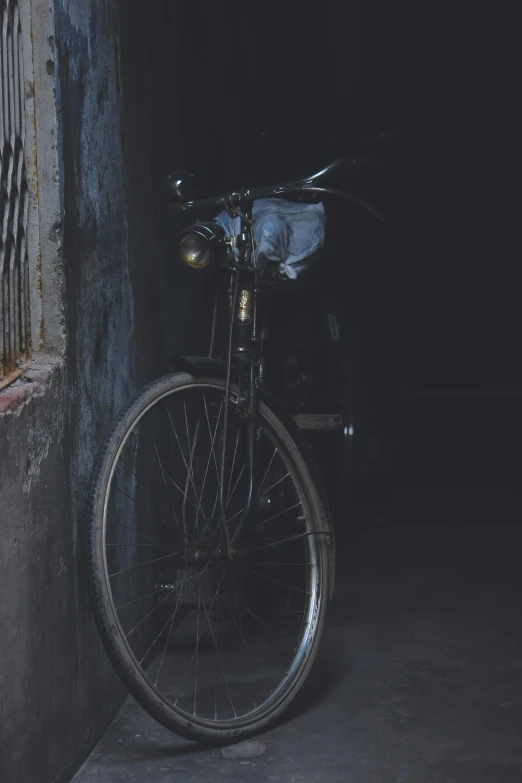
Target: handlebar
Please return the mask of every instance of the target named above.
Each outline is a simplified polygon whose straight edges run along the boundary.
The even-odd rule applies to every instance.
[[[372,166],[370,162],[362,158],[349,157],[337,160],[309,177],[299,180],[250,189],[245,189],[218,196],[195,200],[179,201],[182,196],[182,183],[179,175],[173,175],[166,180],[163,190],[166,198],[174,196],[177,203],[170,201],[169,205],[169,212],[180,214],[199,210],[226,209],[228,205],[234,204],[239,207],[243,204],[249,204],[258,199],[263,198],[282,196],[286,194],[302,192],[309,193],[318,193],[337,196],[358,203],[369,211],[381,221],[385,218],[373,207],[365,201],[351,193],[344,191],[321,186],[317,184],[336,171],[342,168],[351,169],[357,165]]]

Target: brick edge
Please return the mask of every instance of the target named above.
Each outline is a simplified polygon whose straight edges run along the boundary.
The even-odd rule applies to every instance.
[[[35,359],[29,362],[27,367],[17,379],[0,391],[0,417],[20,413],[22,408],[34,397],[42,395],[51,382],[53,377],[63,366],[63,360],[59,359],[44,361]]]

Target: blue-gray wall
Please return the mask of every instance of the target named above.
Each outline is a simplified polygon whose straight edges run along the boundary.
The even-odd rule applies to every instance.
[[[190,305],[183,287],[186,277],[175,271],[175,255],[165,260],[155,227],[151,152],[156,140],[150,117],[152,73],[149,58],[154,19],[134,0],[54,0],[54,52],[56,72],[62,225],[55,228],[61,237],[61,260],[65,286],[66,349],[63,364],[42,358],[54,370],[32,398],[12,412],[0,416],[0,630],[0,780],[4,783],[46,783],[68,779],[108,724],[125,695],[107,661],[90,614],[81,559],[81,529],[84,522],[94,461],[114,419],[141,385],[167,370],[170,356],[182,349],[201,350],[195,328],[183,328]],[[171,102],[168,139],[175,148],[175,101],[172,92],[165,98]],[[157,157],[155,171],[162,169]]]

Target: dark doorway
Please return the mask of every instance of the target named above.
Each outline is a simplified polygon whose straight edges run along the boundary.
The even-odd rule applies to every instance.
[[[384,227],[377,226],[360,210],[328,204],[328,252],[313,276],[313,297],[332,302],[343,312],[351,332],[365,450],[360,460],[366,472],[381,475],[393,463],[400,405],[412,391],[516,392],[522,388],[522,363],[520,357],[522,285],[518,262],[521,167],[517,141],[522,119],[519,100],[521,75],[514,11],[494,12],[460,3],[411,12],[378,0],[340,5],[329,1],[308,14],[300,4],[270,4],[254,8],[228,2],[182,4],[168,1],[157,3],[159,23],[151,50],[151,105],[154,176],[158,184],[168,171],[183,167],[195,171],[202,191],[212,193],[239,186],[261,184],[310,172],[337,157],[356,153],[383,162],[380,172],[362,172],[351,179],[352,188],[381,207],[388,218]],[[186,286],[197,286],[184,271],[175,271]]]
[[[518,150],[521,114],[517,97],[520,91],[520,55],[514,38],[515,12],[495,12],[458,3],[413,13],[376,0],[363,3],[325,3],[313,13],[305,13],[299,3],[249,8],[230,2],[159,3],[161,26],[154,50],[157,92],[153,91],[154,135],[158,140],[157,178],[180,164],[198,173],[202,187],[210,191],[268,182],[313,170],[336,157],[356,152],[387,161],[386,176],[378,185],[367,177],[357,184],[387,208],[388,222],[384,241],[373,236],[368,257],[352,251],[349,233],[356,234],[359,215],[354,211],[342,252],[351,267],[364,266],[365,274],[356,294],[369,297],[374,327],[363,331],[381,338],[391,316],[381,299],[394,295],[393,309],[408,314],[408,383],[409,387],[514,388],[522,381],[517,347],[519,336],[518,214],[521,171]]]

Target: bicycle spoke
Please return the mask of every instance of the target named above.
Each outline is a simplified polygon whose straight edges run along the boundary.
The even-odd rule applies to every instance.
[[[164,625],[147,650],[138,663],[142,664],[154,646],[169,623],[173,623],[177,610],[179,606],[179,602],[177,602],[174,612]],[[159,678],[159,672],[158,675]]]
[[[279,484],[291,474],[289,472],[275,482],[267,489],[262,493],[259,494],[258,497],[262,497],[272,490],[273,488]]]
[[[272,457],[266,470],[260,485],[259,486],[258,496],[261,491],[274,459],[276,454],[278,451],[277,447],[276,447],[272,455]]]
[[[228,505],[230,496],[230,489],[234,472],[235,463],[238,445],[239,443],[240,429],[238,428],[235,446],[229,481],[226,499],[225,507]]]
[[[222,409],[223,405],[223,401],[220,406],[216,427],[214,432],[214,436],[211,442],[211,450],[209,454],[206,466],[201,490],[200,497],[203,497],[203,494],[206,483],[210,463],[214,449],[214,441],[216,436]],[[203,397],[204,403],[206,409],[206,402],[204,394]],[[218,484],[219,482],[219,475],[218,477]]]
[[[119,487],[114,488],[122,494],[131,500],[136,504],[136,508],[141,517],[142,512],[140,510],[137,506],[137,502],[136,498],[132,496],[128,493],[123,490]],[[154,510],[154,516],[149,516],[147,511],[147,518],[153,519],[154,521],[157,519],[168,525],[170,523],[162,517]],[[152,504],[150,504],[150,505],[152,509]]]
[[[209,435],[211,438],[211,452],[214,457],[214,461],[218,483],[218,485],[220,480],[219,469],[217,459],[214,446],[216,436],[219,423],[220,413],[216,423],[216,427],[213,435],[212,435],[206,400],[206,398],[203,394],[203,398],[206,416],[207,423],[209,431]],[[226,437],[226,434],[223,436]]]
[[[143,487],[146,492],[149,489],[141,482],[136,474],[127,464],[120,456],[120,461],[129,471],[133,475],[139,485]],[[170,515],[169,510],[158,500],[157,502],[168,515]],[[144,448],[144,451],[149,451]]]
[[[150,560],[141,562],[115,572],[109,574],[109,578],[119,575],[119,574],[127,572],[136,568],[151,564],[159,561],[177,556],[179,557],[182,553],[178,552]]]
[[[162,668],[166,652],[172,631],[173,624],[180,604],[181,595],[181,591],[180,591],[177,598],[176,604],[173,615],[170,619],[170,623],[169,632],[168,632],[159,665],[157,675],[156,674],[155,687],[156,687],[159,680],[160,673]]]
[[[244,511],[245,507],[243,507],[239,510],[233,515],[227,519],[227,522],[229,522],[236,518],[238,516]]]
[[[302,562],[290,562],[268,561],[251,561],[247,561],[249,565],[258,565],[281,566],[286,566],[284,567],[293,566],[309,566],[314,564],[306,561]]]
[[[166,473],[166,475],[169,480],[181,494],[190,505],[197,511],[196,507],[188,497],[187,493],[183,491],[170,475]],[[152,461],[162,470],[161,465],[153,460]],[[179,527],[179,521],[177,526]],[[179,528],[181,532],[181,528]]]
[[[184,415],[186,428],[187,439],[187,443],[189,451],[189,454],[192,454],[192,447],[191,440],[189,432],[188,417],[186,404],[186,400],[183,400]]]
[[[252,531],[261,526],[266,524],[271,521],[292,510],[300,506],[301,502],[299,502],[279,512],[265,520],[262,521],[248,530]]]
[[[190,500],[187,495],[172,478],[169,474],[165,472],[165,474],[169,480],[184,497],[191,506],[196,510],[196,507]],[[146,491],[148,488],[143,485],[143,482],[141,482],[134,471],[126,464],[124,460],[120,456],[120,460],[122,463],[143,487]],[[160,464],[153,459],[155,458],[151,458],[151,460],[160,470],[163,474],[163,470]],[[170,513],[167,508],[160,503],[162,507],[168,515]],[[145,453],[150,453],[148,449],[144,445],[143,449]],[[179,528],[179,522],[177,521],[177,517],[175,515],[175,519]],[[180,532],[184,535],[180,528]]]
[[[159,544],[149,537],[134,528],[131,527],[123,522],[117,518],[109,514],[106,516],[119,524],[135,533],[150,542],[151,542],[151,546],[152,545],[167,549],[167,551],[171,551],[172,554],[175,554],[165,545]]]
[[[254,663],[260,677],[268,687],[268,691],[271,695],[272,691],[269,685],[268,681],[261,671],[258,661],[246,639],[243,628],[239,606],[239,602],[236,583],[234,577],[234,587],[238,617],[238,621],[236,621],[233,613],[228,606],[228,603],[226,604],[228,612],[235,626],[240,634],[244,649],[248,651],[252,660]]]
[[[183,461],[193,488],[197,505],[196,514],[200,510],[204,520],[207,521],[201,505],[201,501],[197,493],[193,475],[192,467],[187,464],[179,438],[171,416],[170,411],[167,406],[167,414],[176,438]],[[187,436],[188,434],[188,421],[187,423]],[[185,416],[186,414],[186,407],[184,402],[185,410]]]
[[[246,554],[255,551],[273,546],[275,546],[292,541],[301,539],[307,537],[318,535],[330,535],[319,531],[315,533],[308,533],[298,534],[276,540],[266,544],[253,547],[240,551],[240,554]]]
[[[190,464],[187,464],[178,434],[171,417],[170,412],[167,405],[167,413],[178,444],[179,448],[187,473],[188,478],[192,486],[196,504],[196,518],[195,522],[198,538],[199,536],[199,522],[198,515],[200,511],[204,521],[207,522],[207,519],[202,507],[202,496],[198,495],[193,474],[193,459],[196,441],[199,430],[199,419],[196,427],[195,434],[194,447],[191,446],[188,424],[188,417],[184,400],[184,407],[187,436],[187,442],[189,450],[190,460]],[[185,504],[183,504],[183,511],[184,529],[186,530]]]
[[[170,597],[175,590],[177,586],[182,584],[190,579],[201,576],[209,566],[208,562],[200,573],[188,576],[174,583],[168,590],[164,598],[155,605],[127,634],[129,636],[155,611],[161,606],[166,599]],[[146,654],[151,650],[152,646],[150,647]]]
[[[244,633],[241,618],[241,614],[239,608],[237,589],[236,581],[234,575],[234,589],[236,601],[236,605],[238,612],[238,618],[239,626],[233,617],[232,612],[231,615],[233,620],[240,633],[241,638],[245,649],[251,650],[250,646],[249,646]],[[227,606],[228,609],[228,603]]]
[[[191,444],[188,423],[188,415],[186,412],[186,406],[184,401],[185,416],[187,436],[187,442],[189,450],[190,459],[189,464],[189,471],[193,474],[194,457],[196,452],[200,430],[201,414],[198,414],[195,427],[193,440]],[[183,528],[186,530],[187,526],[186,501],[184,497],[182,505]],[[197,513],[199,506],[199,500],[197,500],[198,505],[196,509],[196,523],[198,522]],[[195,492],[195,496],[198,497],[197,492]]]
[[[186,669],[174,703],[177,704],[179,697],[192,662],[196,653],[196,650],[199,644],[199,642],[207,624],[208,616],[196,640],[196,644],[193,651],[187,667]],[[224,571],[217,586],[215,594],[210,606],[210,612],[213,607],[219,590],[224,577]]]
[[[209,540],[213,538],[217,529],[217,527],[216,527],[204,538],[202,539],[201,544],[204,545],[208,545]],[[227,519],[227,523],[231,521],[241,514],[244,510],[244,507],[243,507],[233,515]]]
[[[245,605],[241,604],[245,611],[265,627],[269,630],[276,636],[286,645],[291,648],[292,646],[289,642],[270,626],[266,623],[248,607]]]
[[[167,475],[171,481],[173,481],[164,470],[161,461],[158,449],[155,441],[153,438],[154,447],[158,460],[159,466],[161,471],[165,486],[167,489],[167,497],[170,502],[170,493],[168,492],[168,488],[165,476]],[[178,518],[175,512],[173,506],[172,510],[174,515],[174,519],[179,530],[182,535],[183,535],[179,522]]]
[[[199,644],[196,649],[195,671],[194,686],[194,704],[193,715],[196,716],[197,696],[197,678],[198,664]],[[201,593],[198,596],[198,607],[196,635],[196,640],[199,635],[199,626],[201,603]]]
[[[227,508],[231,501],[235,493],[237,487],[245,469],[247,465],[246,461],[242,467],[237,479],[237,480],[231,493],[225,505],[225,508]]]
[[[163,544],[157,544],[149,543],[145,544],[137,543],[107,543],[106,541],[105,546],[108,547],[156,547],[168,548],[174,545],[172,544],[167,545]]]
[[[233,701],[231,696],[227,678],[224,669],[221,657],[218,650],[218,645],[213,632],[211,624],[209,622],[209,629],[215,646],[215,650],[216,654],[225,683],[228,695],[231,703],[232,709],[234,713],[234,717],[237,717],[237,715]],[[205,605],[204,610],[208,618],[208,614]]]
[[[302,593],[306,595],[310,595],[310,593],[306,591],[270,576],[267,575],[254,569],[248,568],[243,561],[242,565],[245,569],[250,572],[269,580],[277,583],[290,589],[292,589]]]
[[[174,585],[159,602],[127,633],[127,638],[154,612],[168,599],[175,589]],[[141,664],[152,648],[164,629],[162,629],[149,648],[145,654],[140,661],[140,665]]]
[[[275,652],[270,639],[266,638],[264,641],[269,649],[272,657],[277,660],[279,657]],[[236,596],[236,602],[238,609],[239,613],[239,599],[236,582],[234,577],[234,584]],[[248,603],[243,593],[241,591],[241,596],[245,602],[245,610],[252,616],[252,612],[247,609]],[[259,621],[262,622],[260,619],[259,617]]]

